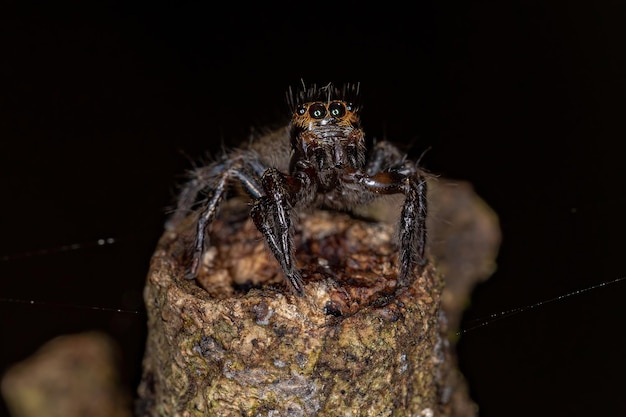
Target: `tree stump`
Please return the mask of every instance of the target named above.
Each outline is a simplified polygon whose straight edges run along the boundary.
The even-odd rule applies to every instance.
[[[152,260],[144,295],[148,317],[148,339],[143,365],[143,378],[139,388],[138,415],[146,416],[475,416],[476,408],[467,395],[465,384],[457,369],[446,316],[442,306],[443,279],[434,261],[415,277],[411,286],[403,288],[396,287],[398,264],[395,226],[389,223],[364,220],[341,213],[321,210],[300,214],[296,229],[297,259],[306,284],[304,297],[292,294],[284,282],[279,266],[265,246],[263,238],[248,218],[245,205],[232,200],[224,206],[211,231],[211,248],[206,252],[198,281],[184,279],[196,220],[192,216],[174,230],[169,230],[162,236]]]

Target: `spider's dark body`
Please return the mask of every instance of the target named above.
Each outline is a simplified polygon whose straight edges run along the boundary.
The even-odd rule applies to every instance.
[[[232,184],[240,183],[254,201],[250,215],[256,226],[263,235],[293,290],[299,295],[304,295],[304,282],[295,261],[291,210],[304,208],[319,207],[342,210],[351,209],[369,203],[378,196],[402,193],[405,199],[401,214],[399,230],[400,268],[398,278],[398,285],[409,285],[415,267],[423,265],[426,240],[426,182],[418,167],[389,142],[381,141],[368,150],[360,123],[357,85],[348,85],[338,88],[329,84],[321,88],[309,87],[287,97],[293,114],[291,122],[284,137],[288,135],[289,145],[276,134],[276,141],[231,152],[212,164],[196,169],[178,198],[178,210],[169,224],[176,224],[184,214],[195,206],[200,194],[208,193],[197,222],[195,246],[189,272],[190,279],[197,276],[203,254],[208,244],[208,229],[216,215],[219,205]]]

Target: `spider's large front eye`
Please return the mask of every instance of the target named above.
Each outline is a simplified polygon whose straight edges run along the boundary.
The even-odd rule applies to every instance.
[[[322,119],[326,114],[326,110],[325,106],[321,103],[313,103],[309,108],[309,112],[310,116],[316,119]]]
[[[346,111],[346,109],[343,103],[341,102],[334,102],[329,105],[329,111],[330,115],[336,118],[339,118],[345,115]]]

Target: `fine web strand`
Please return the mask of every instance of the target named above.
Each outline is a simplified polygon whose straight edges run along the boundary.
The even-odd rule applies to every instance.
[[[68,252],[94,247],[100,247],[112,245],[117,243],[117,239],[112,237],[102,238],[91,241],[66,245],[62,245],[49,248],[22,252],[14,254],[9,254],[0,256],[0,262],[5,262],[31,258],[36,257],[50,255],[59,253]]]
[[[61,303],[32,300],[28,300],[8,298],[0,298],[0,303],[26,304],[35,306],[39,306],[57,308],[61,308],[82,309],[87,310],[125,314],[130,314],[141,315],[145,314],[143,311],[110,307],[93,306],[85,305],[81,305],[70,303]]]
[[[612,285],[620,282],[626,279],[626,277],[621,277],[616,279],[599,283],[594,285],[569,292],[559,296],[527,305],[491,314],[482,318],[471,320],[470,325],[458,331],[455,335],[459,336],[491,324],[497,321],[531,310],[556,302],[594,290]]]

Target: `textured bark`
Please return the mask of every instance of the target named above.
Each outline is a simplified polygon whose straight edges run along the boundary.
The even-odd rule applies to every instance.
[[[193,231],[194,218],[163,236],[153,258],[145,291],[149,334],[145,356],[143,380],[139,388],[139,413],[148,416],[313,416],[474,416],[476,411],[456,366],[452,345],[448,342],[448,320],[442,308],[443,280],[434,262],[420,274],[409,288],[396,288],[397,252],[394,226],[383,222],[368,222],[340,213],[317,211],[301,215],[296,236],[298,262],[307,283],[305,297],[289,294],[277,264],[266,249],[262,237],[235,203],[226,207],[211,234],[211,248],[206,254],[198,283],[183,278]],[[462,298],[452,295],[451,312],[458,315]]]

